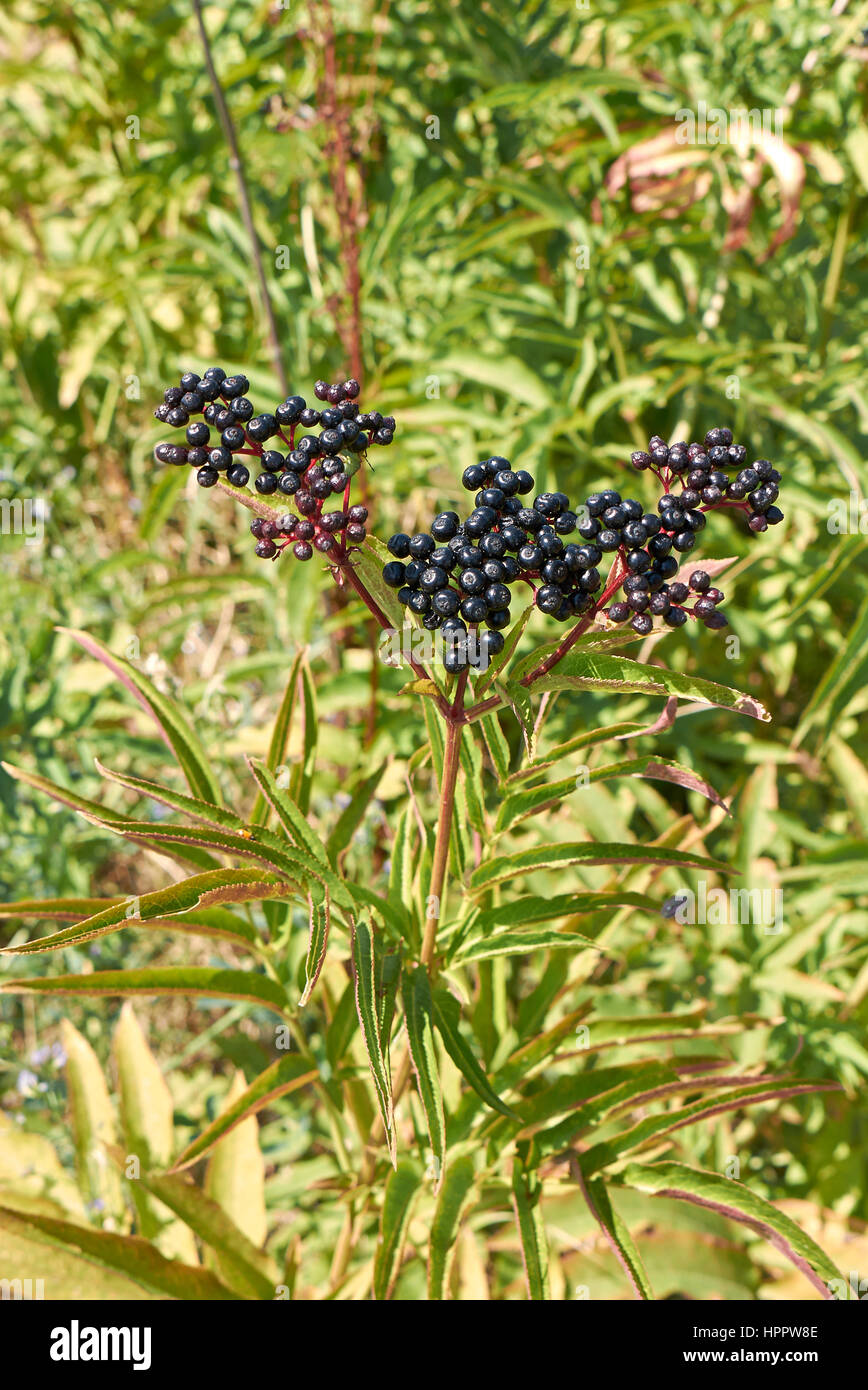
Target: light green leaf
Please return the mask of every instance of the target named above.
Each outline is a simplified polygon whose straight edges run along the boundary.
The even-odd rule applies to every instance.
[[[379,1237],[374,1260],[373,1293],[375,1300],[385,1300],[390,1298],[398,1276],[413,1204],[418,1194],[422,1180],[418,1165],[409,1160],[401,1160],[386,1180]]]

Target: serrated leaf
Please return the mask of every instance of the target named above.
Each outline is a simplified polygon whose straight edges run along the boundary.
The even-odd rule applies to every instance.
[[[499,933],[486,939],[477,939],[463,947],[454,958],[456,965],[508,955],[524,954],[541,949],[571,949],[578,950],[589,948],[614,956],[619,954],[576,932],[562,932],[552,929],[539,929],[535,931],[520,931]]]
[[[238,1000],[248,1004],[267,1007],[282,1017],[287,1009],[286,995],[280,985],[268,977],[256,973],[203,967],[157,967],[128,970],[107,970],[78,975],[73,974],[0,981],[0,992],[15,993],[123,996],[155,996],[176,994]]]
[[[207,911],[197,915],[196,910],[210,904],[229,901],[256,901],[265,898],[287,896],[287,885],[273,875],[252,869],[219,869],[206,872],[153,892],[115,901],[84,920],[51,935],[2,949],[11,954],[25,954],[77,945],[124,928],[148,924],[173,929],[223,936],[247,948],[258,941],[256,930],[241,918],[228,913],[208,917]]]
[[[452,994],[446,989],[435,989],[432,993],[433,1019],[448,1054],[475,1092],[490,1106],[504,1116],[514,1118],[514,1113],[496,1094],[462,1034],[460,1028],[460,1006]]]
[[[443,1104],[434,1039],[431,991],[427,971],[423,965],[403,973],[402,996],[411,1058],[424,1113],[435,1166],[434,1191],[438,1192],[445,1169],[446,1131]]]
[[[59,631],[64,632],[90,655],[100,661],[121,681],[156,724],[164,740],[174,753],[193,795],[217,805],[222,801],[218,784],[211,770],[209,761],[195,731],[178,704],[157,690],[149,680],[130,662],[113,654],[100,642],[86,633],[75,629],[59,627]]]
[[[654,1297],[643,1263],[628,1228],[612,1205],[605,1185],[602,1180],[586,1183],[577,1164],[576,1174],[589,1209],[626,1274],[638,1299],[653,1301]]]
[[[483,862],[472,874],[470,884],[472,891],[480,891],[518,875],[542,869],[559,868],[571,864],[670,864],[703,869],[720,873],[732,873],[732,869],[719,861],[660,846],[627,845],[580,842],[555,845],[543,845]]]
[[[290,1093],[318,1080],[319,1073],[308,1058],[293,1054],[280,1059],[264,1071],[219,1114],[196,1139],[191,1142],[178,1157],[173,1165],[173,1171],[179,1171],[198,1161],[224,1136],[235,1127],[280,1096]]]
[[[579,651],[568,653],[553,671],[533,682],[533,690],[606,689],[622,693],[641,693],[688,698],[707,705],[730,709],[768,723],[771,717],[766,709],[755,699],[731,688],[697,677],[603,653]]]
[[[326,889],[320,902],[309,896],[309,941],[305,964],[305,986],[299,1001],[300,1006],[306,1005],[319,978],[325,959],[330,927],[330,909],[328,893]]]
[[[375,956],[376,948],[375,939],[369,924],[360,916],[352,925],[351,944],[356,1006],[366,1052],[393,1165],[396,1161],[390,1071],[381,1042],[376,993]]]
[[[821,1249],[792,1219],[740,1182],[679,1163],[666,1161],[649,1165],[629,1164],[619,1176],[618,1183],[645,1193],[688,1201],[746,1225],[765,1239],[788,1258],[827,1300],[835,1296],[830,1288],[844,1283],[838,1270]]]
[[[225,1208],[210,1195],[200,1190],[189,1178],[178,1175],[144,1173],[140,1180],[147,1192],[175,1214],[217,1257],[223,1282],[243,1297],[264,1300],[272,1300],[280,1280],[279,1272],[272,1259],[240,1227]]]
[[[327,868],[328,863],[324,847],[305,816],[284,789],[280,787],[274,775],[266,766],[248,758],[247,762],[260,789],[277,814],[279,820],[289,838],[300,851]]]

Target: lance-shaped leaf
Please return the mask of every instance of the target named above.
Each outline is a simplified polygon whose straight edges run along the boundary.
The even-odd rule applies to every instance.
[[[434,1039],[431,992],[427,971],[423,965],[409,971],[405,971],[402,992],[410,1053],[434,1159],[434,1192],[438,1191],[445,1167],[446,1134],[443,1104]]]
[[[305,986],[299,1001],[300,1005],[306,1005],[319,978],[325,959],[330,927],[330,906],[327,888],[322,894],[320,901],[315,900],[313,895],[309,894],[309,941],[305,964]]]
[[[375,938],[370,926],[363,916],[352,922],[351,938],[352,960],[356,1007],[374,1086],[393,1165],[396,1161],[390,1069],[385,1056],[381,1039],[376,991]]]
[[[61,1021],[61,1039],[66,1057],[65,1074],[75,1145],[76,1167],[79,1183],[87,1201],[98,1211],[103,1211],[116,1220],[123,1208],[120,1181],[107,1159],[108,1147],[116,1141],[116,1124],[114,1112],[102,1068],[90,1044],[67,1018]]]
[[[624,657],[589,651],[575,651],[569,653],[551,672],[534,682],[533,691],[575,689],[607,689],[622,693],[642,693],[691,699],[709,706],[720,706],[768,723],[772,717],[760,702],[738,691],[695,676],[633,661]]]
[[[318,1080],[319,1073],[309,1057],[292,1054],[277,1061],[264,1071],[219,1114],[203,1132],[184,1149],[173,1165],[174,1172],[188,1167],[209,1152],[214,1145],[237,1125],[281,1096],[288,1094]]]
[[[496,775],[499,782],[503,783],[509,775],[510,753],[509,746],[503,733],[498,717],[494,711],[481,716],[478,723]]]
[[[73,974],[5,980],[0,983],[0,992],[15,993],[120,996],[148,996],[171,995],[205,996],[217,999],[234,999],[252,1005],[267,1007],[280,1016],[284,1015],[288,1002],[282,987],[267,976],[250,972],[198,967],[149,967],[140,969],[99,971],[88,974]]]
[[[665,864],[702,869],[719,873],[733,873],[733,869],[720,861],[659,845],[645,845],[578,842],[579,843],[545,844],[483,862],[471,877],[470,886],[473,891],[485,890],[512,877],[541,869],[561,868],[571,864],[601,865],[606,864]]]
[[[189,1301],[235,1301],[239,1296],[206,1270],[189,1267],[163,1256],[150,1241],[138,1236],[119,1235],[32,1212],[24,1216],[19,1212],[0,1207],[0,1229],[15,1237],[37,1241],[45,1246],[47,1259],[51,1250],[77,1252],[101,1267],[123,1273],[144,1289],[168,1298]]]
[[[137,830],[136,841],[146,847],[203,869],[219,867],[217,861],[209,854],[193,844],[165,847],[150,836],[149,832],[157,828],[155,823],[138,824],[131,819],[116,811],[109,812],[101,805],[83,798],[39,775],[3,762],[0,765],[9,776],[28,785],[77,812],[90,822],[104,828],[111,828],[116,833],[122,833],[119,826],[134,826]]]
[[[575,951],[588,948],[616,957],[620,954],[607,947],[602,947],[591,939],[573,931],[564,932],[549,928],[533,930],[497,933],[486,939],[476,939],[456,954],[454,961],[459,964],[502,956],[524,954],[540,949],[571,949]]]
[[[349,846],[355,833],[363,819],[388,763],[384,761],[356,786],[349,802],[343,810],[326,842],[326,850],[329,861],[336,868],[341,855]]]
[[[297,695],[298,675],[304,652],[299,651],[294,658],[286,684],[283,696],[273,729],[265,765],[274,773],[284,762]],[[269,816],[269,806],[260,790],[257,795],[250,817],[250,825],[266,824]]]
[[[255,1115],[248,1115],[222,1136],[210,1153],[204,1184],[206,1194],[221,1208],[246,1239],[258,1250],[264,1245],[268,1227],[265,1202],[265,1165],[259,1141],[259,1127]],[[236,1276],[235,1258],[220,1251],[209,1252],[208,1262],[216,1267],[225,1282],[232,1283]],[[246,1090],[243,1073],[236,1070],[221,1109],[229,1109]],[[269,1282],[273,1291],[276,1281],[273,1277]]]
[[[544,1301],[550,1299],[548,1264],[548,1243],[540,1205],[542,1184],[537,1172],[526,1167],[521,1154],[517,1153],[513,1163],[512,1186],[512,1201],[518,1230],[529,1300]]]
[[[149,893],[113,901],[92,916],[49,936],[2,949],[11,953],[25,954],[77,945],[124,928],[146,925],[224,937],[246,947],[259,941],[255,929],[241,917],[217,910],[207,911],[207,905],[221,902],[252,901],[285,896],[291,891],[276,875],[256,869],[216,869]]]
[[[199,822],[234,833],[247,829],[244,819],[223,807],[213,805],[199,798],[177,791],[153,780],[140,778],[127,773],[113,771],[105,766],[99,759],[95,758],[95,766],[103,777]]]
[[[585,1183],[580,1166],[576,1163],[574,1172],[590,1212],[628,1278],[637,1299],[653,1301],[654,1297],[643,1263],[627,1226],[612,1205],[606,1186],[601,1180]]]
[[[323,865],[328,863],[325,849],[304,815],[286,791],[279,785],[275,776],[265,765],[247,757],[247,763],[261,791],[277,814],[279,820],[290,840],[303,852]]]
[[[174,1148],[173,1103],[169,1088],[152,1053],[131,1004],[128,1000],[123,1006],[113,1037],[113,1050],[117,1069],[124,1150],[118,1166],[129,1176],[128,1159],[133,1155],[140,1161],[137,1175],[130,1178],[129,1187],[136,1209],[139,1233],[153,1240],[164,1254],[191,1266],[200,1263],[192,1232],[184,1222],[172,1219],[172,1213],[146,1189],[141,1178],[153,1169],[163,1168],[170,1164]]]
[[[393,1026],[402,974],[403,944],[399,942],[397,949],[375,952],[375,968],[378,1028],[385,1062],[391,1085],[391,1067],[390,1048]]]
[[[375,1300],[385,1300],[391,1297],[398,1276],[413,1204],[420,1189],[422,1178],[418,1165],[409,1160],[401,1160],[386,1180],[378,1243],[374,1259],[373,1292]]]
[[[95,638],[81,631],[60,627],[59,631],[65,632],[87,652],[105,665],[126,687],[155,722],[163,739],[173,751],[193,795],[218,806],[222,799],[207,756],[193,727],[177,703],[157,690],[149,680],[130,662],[113,654]]]
[[[794,1081],[790,1084],[771,1081],[767,1078],[749,1085],[741,1086],[713,1097],[704,1097],[669,1113],[649,1115],[627,1130],[607,1141],[595,1145],[582,1153],[582,1166],[585,1176],[590,1176],[641,1145],[682,1128],[733,1110],[743,1109],[748,1105],[791,1098],[818,1091],[837,1091],[842,1088],[835,1083],[818,1083]]]
[[[632,891],[615,889],[611,892],[596,893],[591,891],[557,895],[548,898],[536,896],[526,897],[480,912],[471,919],[468,941],[487,937],[499,928],[522,926],[541,921],[550,922],[559,918],[589,914],[619,906],[633,906],[657,914],[660,907],[659,900]]]
[[[442,1300],[448,1285],[461,1220],[472,1199],[476,1178],[473,1155],[463,1154],[451,1161],[442,1183],[430,1230],[427,1286],[428,1300]]]
[[[515,1119],[514,1112],[502,1101],[492,1087],[461,1032],[459,1003],[449,991],[444,989],[435,989],[432,993],[433,1020],[449,1056],[473,1089],[483,1101],[504,1116]]]
[[[273,1300],[280,1277],[273,1260],[243,1232],[221,1205],[186,1177],[173,1174],[154,1174],[143,1172],[138,1181],[147,1192],[171,1211],[219,1257],[220,1272],[223,1282],[243,1297],[264,1300]]]
[[[520,725],[528,758],[534,758],[534,715],[532,701],[525,687],[512,680],[502,678],[494,680],[494,689],[500,697],[511,709]]]
[[[519,821],[557,806],[568,796],[580,797],[588,785],[621,778],[643,778],[668,782],[696,792],[728,812],[728,807],[712,786],[689,769],[674,761],[648,755],[623,762],[604,765],[589,771],[583,781],[574,776],[513,793],[500,806],[495,827],[496,832],[503,832]]]
[[[316,693],[308,664],[304,660],[300,669],[302,696],[303,728],[302,757],[293,770],[290,791],[292,799],[305,816],[309,811],[319,729],[316,705]]]
[[[824,1298],[831,1300],[835,1297],[833,1289],[844,1284],[840,1272],[819,1246],[789,1217],[744,1184],[711,1172],[695,1169],[680,1163],[667,1161],[648,1165],[632,1163],[617,1177],[619,1183],[644,1193],[683,1200],[708,1209],[747,1226],[767,1241],[795,1265]]]

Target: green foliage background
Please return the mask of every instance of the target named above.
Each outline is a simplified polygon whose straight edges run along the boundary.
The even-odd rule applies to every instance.
[[[647,840],[694,816],[704,850],[737,866],[748,884],[783,889],[787,931],[781,940],[732,925],[680,929],[638,912],[620,927],[621,961],[599,977],[603,1010],[621,1014],[707,1001],[710,1019],[757,1016],[764,1024],[733,1042],[734,1056],[845,1089],[735,1118],[681,1140],[681,1152],[711,1168],[740,1153],[756,1190],[856,1222],[867,1220],[864,1100],[868,980],[866,703],[868,522],[843,535],[829,529],[829,502],[864,513],[866,205],[868,175],[863,4],[832,20],[811,3],[542,3],[503,8],[461,0],[410,0],[390,5],[336,3],[337,52],[366,199],[359,235],[366,398],[399,418],[399,437],[368,478],[375,534],[413,528],[458,497],[461,468],[495,451],[580,498],[598,484],[627,485],[626,458],[649,434],[693,438],[720,422],[782,469],[786,524],[763,539],[720,517],[708,550],[739,559],[725,580],[737,656],[713,633],[669,635],[667,664],[750,692],[774,713],[767,726],[708,709],[637,745],[695,767],[732,805],[733,817],[713,817],[698,796],[656,783],[602,784],[581,794],[582,828],[597,839]],[[57,627],[81,628],[128,656],[188,707],[232,805],[250,802],[242,752],[263,754],[295,647],[309,644],[320,718],[313,820],[333,823],[349,778],[387,756],[393,765],[351,851],[360,874],[381,875],[408,760],[425,738],[398,693],[404,677],[381,668],[372,723],[370,632],[359,606],[336,607],[318,567],[257,562],[238,511],[151,460],[161,431],[150,414],[166,383],[214,361],[248,374],[263,409],[278,396],[248,244],[192,14],[187,4],[10,1],[1,14],[0,305],[5,376],[0,497],[44,499],[45,543],[0,535],[5,620],[0,631],[0,744],[4,758],[96,799],[103,791],[93,760],[146,777],[166,769],[158,736]],[[204,11],[221,80],[237,127],[290,381],[298,391],[348,368],[346,274],[323,109],[317,109],[322,5],[240,3]],[[0,772],[0,897],[144,892],[163,884],[158,868]],[[61,1073],[39,1050],[69,1017],[107,1060],[113,1003],[4,999],[0,1013],[0,1105],[72,1159]],[[176,1086],[176,1122],[187,1140],[222,1101],[233,1064],[252,1077],[271,1057],[250,1017],[173,1000],[151,1006],[149,1041]],[[288,1105],[262,1128],[270,1212],[285,1210],[328,1170],[308,1114]],[[520,1009],[569,982],[569,964],[544,952],[481,985],[474,1027],[488,1062]],[[783,146],[665,146],[678,110],[700,104],[783,110]],[[214,950],[155,934],[124,933],[66,953],[64,969],[214,961]],[[607,721],[608,699],[590,693],[560,698],[550,720],[556,739]],[[516,1296],[510,1257],[499,1255],[494,1234],[492,1296]],[[642,697],[621,697],[614,718],[651,722],[658,709]],[[326,1275],[331,1216],[312,1261],[309,1286]],[[662,1282],[702,1298],[700,1257],[694,1273]],[[568,809],[552,814],[552,838],[567,838]],[[684,880],[667,869],[657,884],[662,896]],[[278,1221],[269,1238],[282,1257],[288,1232]],[[107,803],[129,810],[132,799],[115,785]],[[416,1297],[412,1260],[399,1296]],[[583,1281],[563,1254],[563,1285]],[[731,1287],[757,1287],[740,1267]],[[35,975],[61,968],[26,958]],[[520,732],[503,724],[517,758]]]

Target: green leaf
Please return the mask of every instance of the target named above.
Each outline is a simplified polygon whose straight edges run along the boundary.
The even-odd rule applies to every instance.
[[[700,678],[608,654],[585,651],[574,651],[568,653],[554,670],[533,683],[533,691],[593,688],[612,690],[621,693],[637,692],[655,695],[677,696],[713,706],[731,709],[768,723],[772,717],[758,701],[731,688]]]
[[[302,692],[303,726],[302,758],[293,770],[290,789],[291,800],[297,805],[302,815],[306,815],[310,808],[310,800],[315,763],[319,728],[316,704],[316,694],[311,672],[306,661],[301,664],[300,672]]]
[[[617,889],[609,893],[580,892],[573,894],[556,895],[550,898],[530,896],[486,910],[473,917],[470,927],[468,945],[487,938],[499,928],[515,925],[527,925],[539,921],[550,922],[563,917],[586,914],[619,906],[634,906],[653,913],[659,912],[659,902],[645,895],[624,890],[619,892]]]
[[[442,1300],[448,1285],[451,1263],[462,1217],[472,1197],[476,1178],[474,1162],[471,1154],[464,1154],[451,1161],[443,1180],[430,1229],[427,1286],[428,1300]]]
[[[509,774],[510,755],[509,746],[505,738],[496,711],[482,716],[478,722],[497,777],[499,782],[504,782]]]
[[[309,941],[305,964],[305,986],[299,1001],[300,1006],[306,1005],[319,978],[325,959],[330,927],[330,908],[328,892],[326,889],[320,902],[309,896]]]
[[[423,1108],[435,1166],[434,1192],[438,1192],[445,1168],[446,1134],[443,1101],[438,1070],[433,1028],[431,991],[427,971],[423,965],[404,973],[402,995],[411,1059]]]
[[[389,1069],[381,1040],[375,986],[375,965],[376,939],[368,923],[361,917],[353,923],[351,940],[356,1006],[367,1056],[393,1165],[396,1161],[392,1098]]]
[[[585,1183],[578,1163],[575,1171],[589,1209],[630,1281],[637,1299],[653,1301],[654,1297],[643,1263],[627,1226],[613,1207],[605,1183],[601,1180]]]
[[[452,994],[446,989],[435,989],[432,994],[433,1020],[442,1038],[446,1051],[470,1085],[483,1101],[504,1116],[515,1118],[514,1113],[497,1095],[462,1035],[460,1028],[460,1006]]]
[[[545,1301],[550,1299],[548,1264],[548,1245],[540,1204],[542,1184],[539,1174],[526,1168],[518,1153],[513,1161],[512,1188],[512,1199],[519,1234],[528,1298],[533,1301]]]
[[[133,827],[136,832],[138,843],[166,854],[174,854],[176,858],[204,869],[219,867],[212,856],[197,847],[180,845],[174,851],[165,849],[149,836],[149,831],[157,828],[158,822],[139,824],[115,811],[111,811],[112,821],[108,822],[106,809],[97,803],[84,799],[37,774],[25,771],[5,762],[0,762],[0,766],[11,777],[28,785],[76,811],[89,821],[102,827],[111,829],[116,833],[124,833],[119,827]]]
[[[267,767],[273,774],[284,763],[298,688],[298,674],[303,657],[303,652],[299,650],[293,661],[273,730],[266,760]],[[250,825],[266,824],[269,817],[269,808],[261,791],[257,796],[250,818]]]
[[[220,805],[222,798],[208,758],[192,726],[178,704],[157,690],[149,680],[130,662],[113,654],[96,639],[84,632],[74,629],[58,627],[89,654],[101,662],[118,677],[156,724],[164,740],[174,753],[193,794],[215,805]]]
[[[765,1079],[706,1096],[668,1112],[648,1115],[610,1140],[599,1143],[585,1150],[581,1157],[583,1174],[588,1177],[617,1160],[624,1154],[654,1139],[722,1113],[745,1108],[749,1105],[793,1097],[818,1091],[841,1089],[836,1083],[788,1082],[782,1079]]]
[[[586,779],[580,780],[578,775],[511,793],[500,806],[495,826],[495,833],[504,832],[522,819],[542,812],[562,802],[565,796],[580,795],[587,786],[601,782],[624,777],[636,777],[669,782],[698,793],[725,810],[727,806],[710,784],[679,763],[649,755],[644,755],[624,762],[604,765],[588,771]]]
[[[618,955],[609,948],[604,948],[594,941],[576,932],[551,929],[539,929],[535,931],[520,931],[499,933],[486,939],[476,939],[457,952],[454,961],[457,965],[507,955],[525,954],[540,949],[577,949],[590,948],[614,956]]]
[[[207,905],[226,901],[239,902],[287,896],[287,885],[273,875],[252,869],[216,869],[140,896],[117,900],[85,920],[44,938],[39,938],[2,950],[14,954],[25,954],[77,945],[124,928],[146,925],[225,937],[247,948],[258,941],[256,930],[241,918],[229,913],[195,912]]]
[[[127,970],[108,970],[79,975],[72,974],[0,981],[0,992],[14,993],[133,996],[185,995],[238,1000],[245,1003],[266,1007],[282,1017],[287,1010],[287,999],[282,987],[267,976],[250,972],[199,967],[157,967]]]
[[[234,1099],[178,1157],[173,1166],[173,1171],[181,1170],[198,1161],[223,1137],[237,1125],[269,1104],[277,1098],[318,1080],[320,1075],[309,1058],[292,1054],[274,1063],[257,1077],[244,1091],[239,1093]]]
[[[618,1183],[648,1194],[685,1200],[746,1225],[788,1258],[826,1299],[834,1299],[833,1288],[844,1285],[840,1272],[817,1244],[788,1216],[740,1182],[675,1162],[662,1162],[649,1165],[629,1164],[619,1176]]]
[[[374,1300],[385,1300],[391,1297],[398,1275],[413,1204],[421,1186],[421,1175],[418,1165],[409,1160],[401,1160],[386,1180],[379,1238],[374,1259],[373,1292]]]
[[[362,821],[388,763],[384,761],[367,777],[358,784],[349,802],[342,812],[326,843],[326,850],[330,864],[336,868],[341,854],[350,844],[355,833]]]
[[[189,1178],[172,1174],[151,1174],[143,1171],[139,1181],[144,1189],[178,1216],[219,1258],[219,1266],[223,1280],[243,1298],[273,1300],[280,1280],[279,1273],[272,1259],[245,1235],[232,1218],[212,1196],[201,1191]]]
[[[25,1217],[17,1212],[0,1207],[0,1229],[15,1237],[36,1240],[48,1249],[77,1252],[98,1265],[125,1274],[142,1288],[168,1298],[190,1301],[235,1300],[238,1296],[208,1271],[183,1265],[176,1260],[167,1259],[147,1240],[137,1236],[118,1235],[31,1212]]]
[[[515,876],[543,869],[559,868],[572,864],[598,865],[607,864],[671,864],[728,874],[734,870],[719,861],[662,846],[627,845],[580,842],[574,843],[543,845],[483,862],[470,878],[471,891],[481,891]]]
[[[525,687],[516,682],[503,678],[494,680],[494,689],[501,698],[512,710],[521,728],[528,757],[532,759],[535,755],[534,750],[534,733],[535,725],[532,701]]]
[[[304,815],[266,766],[248,758],[247,762],[263,794],[276,812],[286,834],[299,850],[324,867],[328,867],[325,849]]]

